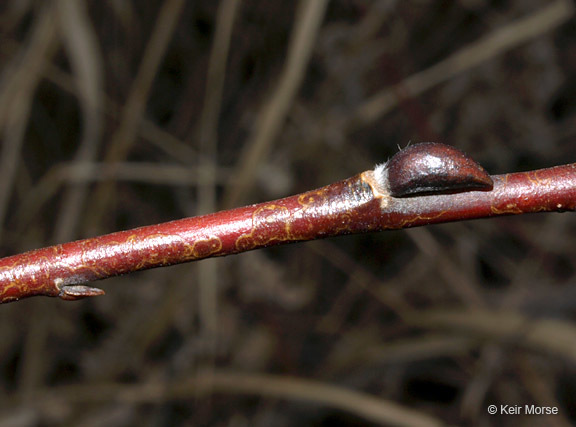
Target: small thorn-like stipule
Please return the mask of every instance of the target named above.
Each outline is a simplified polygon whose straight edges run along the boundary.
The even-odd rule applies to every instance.
[[[77,300],[89,297],[105,295],[105,292],[101,289],[84,285],[67,285],[62,287],[60,291],[59,298],[64,300],[71,301]]]

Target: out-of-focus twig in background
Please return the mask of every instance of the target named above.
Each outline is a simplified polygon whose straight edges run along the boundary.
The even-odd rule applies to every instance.
[[[576,162],[576,24],[572,2],[563,0],[459,0],[450,2],[353,0],[274,2],[260,0],[44,1],[7,0],[0,5],[0,251],[1,257],[54,243],[286,196],[345,178],[385,160],[407,143],[431,140],[458,146],[495,174]],[[534,418],[489,416],[488,404],[556,406],[560,414],[541,419],[546,425],[567,426],[576,423],[576,267],[576,221],[571,213],[477,221],[307,243],[134,274],[100,283],[108,295],[75,303],[36,298],[0,307],[1,425],[220,425],[224,426],[358,425],[523,425]]]

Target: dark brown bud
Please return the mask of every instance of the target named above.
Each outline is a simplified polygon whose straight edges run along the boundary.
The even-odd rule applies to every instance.
[[[427,142],[410,146],[394,155],[383,167],[382,174],[386,173],[390,194],[394,197],[403,197],[427,194],[441,194],[477,190],[487,191],[492,189],[493,181],[487,172],[477,163],[462,152],[454,147],[438,143]]]

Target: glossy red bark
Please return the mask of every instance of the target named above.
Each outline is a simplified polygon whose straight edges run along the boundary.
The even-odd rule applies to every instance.
[[[405,228],[451,221],[535,212],[576,210],[576,163],[544,170],[493,176],[494,186],[491,191],[470,191],[454,194],[428,195],[403,198],[391,197],[383,184],[375,181],[374,174],[370,171],[316,190],[278,200],[186,219],[119,232],[107,235],[54,246],[0,259],[0,302],[4,303],[35,295],[55,296],[70,300],[102,294],[101,290],[82,285],[88,282],[135,271],[230,254],[281,244],[346,234]]]

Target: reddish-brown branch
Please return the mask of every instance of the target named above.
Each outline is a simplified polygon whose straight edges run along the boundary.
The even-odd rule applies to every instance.
[[[390,197],[387,183],[378,180],[372,170],[316,190],[278,200],[131,230],[54,246],[0,259],[0,302],[4,303],[35,295],[56,296],[66,300],[71,300],[102,294],[100,290],[82,284],[135,271],[181,263],[211,257],[228,255],[270,246],[339,235],[405,228],[460,220],[546,211],[571,211],[576,209],[576,163],[542,170],[492,176],[495,185],[491,191],[466,191],[454,194],[435,194],[410,197]]]

